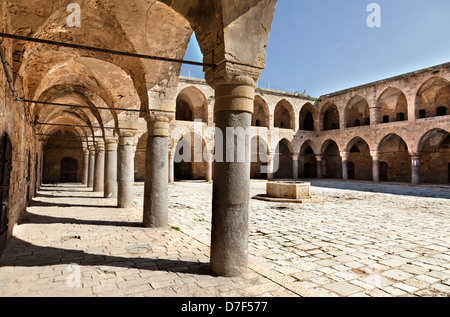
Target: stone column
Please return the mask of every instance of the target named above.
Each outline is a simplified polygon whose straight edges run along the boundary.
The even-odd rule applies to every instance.
[[[169,119],[162,115],[152,115],[146,117],[148,128],[148,136],[145,180],[144,197],[144,204],[143,223],[146,228],[159,228],[168,226],[168,181],[169,165],[168,161],[169,157]]]
[[[277,152],[270,152],[270,150],[268,154],[267,171],[267,179],[270,181],[274,179],[274,161],[276,153]]]
[[[94,180],[93,191],[96,192],[103,193],[104,189],[104,183],[105,161],[105,146],[103,142],[98,142],[96,154],[95,159],[95,165]]]
[[[417,154],[411,154],[411,159],[412,163],[411,168],[412,166],[412,184],[416,185],[420,184],[420,156]]]
[[[299,156],[298,154],[294,154],[292,157],[293,161],[293,178],[294,180],[299,179],[299,171],[298,160]]]
[[[110,138],[106,140],[105,168],[104,193],[104,198],[117,198],[117,160],[118,140],[116,139]]]
[[[322,177],[322,155],[316,155],[317,167],[316,166],[317,170],[317,179],[321,179]]]
[[[206,182],[211,182],[213,179],[213,157],[212,153],[208,153],[206,159],[205,163],[206,167]]]
[[[349,153],[347,152],[341,152],[342,164],[342,176],[343,180],[347,180],[349,179],[348,174],[348,157]]]
[[[92,146],[90,146],[89,149],[89,165],[88,178],[87,187],[92,188],[93,188],[94,184],[95,163],[95,159],[96,153],[95,148]]]
[[[214,83],[215,93],[215,108],[216,128],[221,130],[225,140],[220,140],[216,134],[215,147],[216,159],[214,166],[213,198],[212,205],[212,223],[210,257],[211,272],[215,275],[229,277],[239,276],[246,272],[248,264],[248,241],[249,237],[248,218],[250,175],[250,151],[251,143],[249,135],[244,135],[237,133],[238,137],[246,137],[245,142],[232,142],[231,135],[227,136],[227,128],[237,129],[248,131],[250,127],[254,105],[255,82],[251,78],[242,76],[230,77],[220,79]],[[225,154],[229,151],[235,153],[234,159],[228,161]],[[223,162],[217,161],[218,151],[223,152]],[[237,157],[244,158],[242,163]]]
[[[380,182],[379,162],[379,156],[378,152],[373,152],[371,153],[373,165],[372,170],[373,168],[373,182]]]
[[[121,133],[119,137],[118,156],[118,170],[117,174],[118,186],[117,190],[118,202],[118,208],[129,208],[133,207],[133,202],[134,194],[133,196],[134,176],[134,152],[133,148],[134,142],[134,133]]]
[[[170,151],[169,152],[168,165],[168,169],[169,183],[172,184],[173,184],[175,180],[174,179],[174,152]]]
[[[89,158],[90,154],[88,149],[87,148],[84,152],[84,156],[83,171],[82,183],[83,185],[87,185],[88,184],[89,166]]]

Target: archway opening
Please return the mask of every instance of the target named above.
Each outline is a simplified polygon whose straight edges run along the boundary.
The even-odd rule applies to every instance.
[[[325,108],[323,114],[323,129],[324,131],[341,129],[340,128],[340,124],[339,113],[337,106],[335,104],[331,104]]]
[[[305,105],[301,109],[299,117],[300,129],[300,130],[307,131],[314,131],[315,129],[314,118],[315,112],[316,114],[314,107],[309,103]]]
[[[348,176],[349,180],[365,180],[370,181],[373,179],[372,166],[373,168],[372,158],[370,154],[370,150],[368,144],[364,140],[360,138],[356,138],[350,142],[347,148],[349,153],[347,162]]]
[[[295,125],[293,120],[292,111],[292,107],[289,102],[285,101],[287,100],[283,100],[278,103],[278,104],[275,109],[274,118],[274,126],[275,128],[286,129],[294,129]]]
[[[323,153],[322,166],[322,174],[325,178],[342,179],[342,157],[341,159],[339,148],[335,141],[330,140],[326,142]]]
[[[418,118],[421,119],[430,117],[443,116],[448,115],[450,108],[450,82],[444,78],[438,77],[433,77],[426,81],[421,87],[418,91],[416,98],[416,110],[418,113]]]
[[[83,148],[81,140],[77,135],[69,131],[61,130],[51,135],[47,141],[44,147],[43,176],[43,183],[49,184],[52,183],[63,183],[70,179],[70,182],[81,182],[82,178],[84,157]],[[69,160],[63,161],[68,158],[72,159],[69,166]],[[76,171],[72,169],[76,166]]]
[[[401,137],[395,134],[392,134],[385,137],[380,144],[379,149],[379,160],[380,164],[379,168],[380,172],[380,181],[403,182],[411,182],[411,159],[407,145]]]
[[[348,103],[346,109],[346,127],[348,128],[353,127],[357,127],[361,126],[370,125],[370,113],[369,106],[366,100],[359,96],[354,96]]]
[[[381,94],[377,102],[377,107],[379,110],[377,120],[378,123],[385,123],[408,120],[408,109],[407,100],[405,95],[400,89],[396,88],[388,88]]]
[[[189,180],[206,180],[206,162],[204,158],[204,152],[206,148],[206,144],[200,136],[194,133],[183,136],[177,144],[174,159],[174,178],[176,181]]]
[[[281,140],[276,149],[274,161],[275,161],[274,165],[279,168],[274,172],[273,177],[275,179],[293,179],[293,160],[291,148],[289,143],[286,139]]]
[[[300,151],[299,160],[299,178],[317,178],[317,161],[314,150],[313,149],[310,143],[311,142],[306,142],[302,147]]]
[[[252,119],[252,126],[255,127],[264,127],[269,128],[269,112],[268,107],[266,103],[263,98],[259,96],[255,96],[254,107],[254,111]]]
[[[422,138],[419,145],[420,155],[419,159],[420,165],[420,177],[421,183],[442,184],[450,184],[450,172],[449,168],[450,162],[450,133],[444,130],[436,129],[425,134]]]

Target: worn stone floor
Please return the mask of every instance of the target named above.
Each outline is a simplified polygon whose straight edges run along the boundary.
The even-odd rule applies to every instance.
[[[248,274],[239,278],[222,278],[209,276],[209,247],[212,185],[202,182],[180,182],[170,186],[170,228],[151,230],[142,227],[143,184],[135,184],[135,208],[127,210],[115,208],[115,200],[103,198],[80,185],[63,184],[43,187],[38,196],[24,214],[0,260],[0,296],[72,296],[218,297],[315,297],[450,296],[450,187],[379,184],[325,180],[313,180],[312,196],[323,198],[323,202],[311,204],[290,204],[270,203],[252,199],[250,203],[250,261]],[[251,182],[251,196],[265,193],[265,182]]]

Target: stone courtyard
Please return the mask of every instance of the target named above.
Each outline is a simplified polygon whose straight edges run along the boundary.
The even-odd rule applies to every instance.
[[[312,196],[322,198],[323,202],[306,204],[272,203],[251,199],[250,204],[249,270],[244,276],[234,278],[212,277],[209,271],[212,184],[203,182],[178,182],[169,186],[169,227],[160,229],[146,229],[142,227],[143,183],[135,183],[134,209],[117,209],[115,199],[105,199],[80,184],[44,185],[30,207],[24,213],[0,259],[0,296],[63,296],[228,297],[319,297],[450,296],[450,222],[449,207],[450,191],[448,186],[416,186],[332,180],[312,180]],[[251,181],[251,196],[265,193],[265,181]]]

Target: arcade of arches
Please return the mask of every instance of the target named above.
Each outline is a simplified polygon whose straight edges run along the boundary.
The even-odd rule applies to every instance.
[[[180,180],[213,180],[211,258],[211,271],[218,276],[238,276],[247,270],[249,179],[270,179],[329,178],[358,180],[442,184],[450,184],[450,63],[324,96],[316,100],[297,94],[255,88],[265,62],[265,53],[276,1],[192,1],[136,1],[134,6],[115,0],[102,4],[92,0],[79,0],[81,7],[85,7],[81,28],[68,28],[65,24],[67,13],[61,1],[33,1],[17,0],[8,5],[1,1],[2,32],[123,51],[182,59],[194,31],[204,55],[206,81],[179,77],[181,65],[177,63],[121,57],[78,49],[66,49],[14,39],[1,40],[14,84],[20,95],[33,102],[15,101],[5,76],[0,76],[0,132],[2,136],[0,146],[0,197],[2,201],[0,224],[0,251],[18,222],[20,216],[43,183],[80,182],[106,198],[117,198],[118,208],[132,208],[134,181],[145,182],[142,224],[149,229],[168,226],[168,183]],[[251,152],[252,163],[224,162],[212,159],[227,145],[216,133],[216,128],[224,131],[229,127],[251,131],[248,142],[234,144],[234,149]],[[226,215],[231,211],[238,216],[231,219]],[[247,34],[236,30],[253,30]]]

